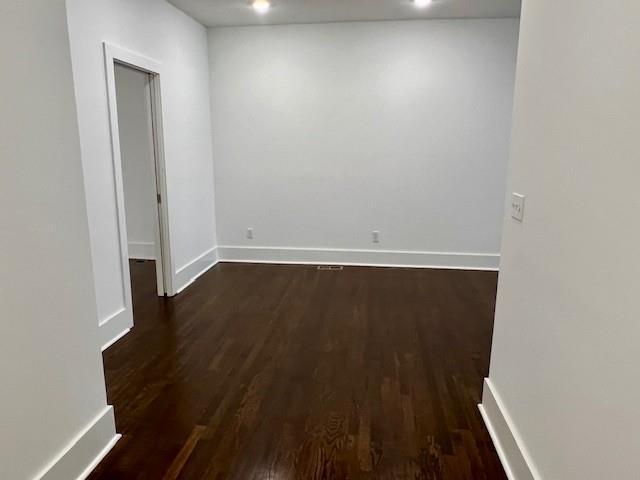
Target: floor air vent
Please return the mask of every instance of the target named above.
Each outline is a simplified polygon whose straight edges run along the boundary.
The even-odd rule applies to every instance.
[[[329,265],[319,265],[318,267],[317,265],[317,270],[343,270],[343,266]]]

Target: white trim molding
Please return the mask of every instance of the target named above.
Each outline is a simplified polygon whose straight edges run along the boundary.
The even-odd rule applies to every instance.
[[[157,264],[158,295],[173,295],[173,265],[171,255],[168,214],[169,208],[166,181],[165,154],[162,115],[161,84],[163,76],[162,64],[141,54],[105,42],[103,43],[107,97],[109,113],[112,164],[115,186],[122,279],[122,286],[125,309],[132,310],[132,304],[127,233],[119,130],[117,112],[117,97],[115,75],[115,63],[122,64],[150,74],[150,92],[151,116],[154,147],[155,180],[157,192],[162,200],[158,205],[158,215],[155,224],[157,244],[154,257],[158,257],[163,261]]]
[[[321,248],[272,247],[218,246],[218,260],[228,262],[303,264],[329,264],[363,266],[426,268],[449,269],[480,270],[497,271],[499,266],[500,254],[442,252],[379,250],[333,249]]]
[[[118,334],[106,343],[101,347],[101,351],[103,352],[122,338],[128,334],[131,330],[131,328],[127,328]]]
[[[121,437],[115,430],[115,420],[112,406],[108,406],[79,433],[69,444],[40,474],[36,475],[35,480],[84,480],[113,447]]]
[[[523,443],[494,386],[489,378],[485,378],[482,401],[478,407],[509,480],[537,480],[541,479]]]
[[[213,247],[208,250],[176,271],[175,276],[176,294],[181,292],[195,281],[199,277],[218,263],[218,247]]]
[[[124,335],[123,331],[127,331],[133,327],[133,317],[131,308],[122,307],[121,309],[104,320],[99,323],[99,329],[100,343],[103,351],[114,343]]]
[[[129,259],[152,260],[156,260],[156,247],[155,243],[151,242],[136,242],[128,241],[128,249]]]

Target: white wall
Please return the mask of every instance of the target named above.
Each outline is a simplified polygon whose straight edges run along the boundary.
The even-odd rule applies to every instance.
[[[112,316],[124,307],[120,256],[107,98],[102,42],[106,41],[162,63],[165,74],[161,81],[171,245],[175,288],[179,288],[203,262],[196,260],[215,247],[214,191],[209,100],[207,39],[205,28],[166,2],[157,0],[67,0],[71,47],[88,209],[99,318],[103,325],[103,340],[127,327],[127,316]]]
[[[118,118],[127,232],[129,252],[129,258],[155,259],[156,254],[155,249],[156,224],[158,213],[156,199],[154,155],[152,139],[149,74],[118,64],[115,68]]]
[[[353,23],[209,29],[218,237],[224,257],[299,259],[303,258],[386,263],[440,263],[458,266],[498,266],[518,27],[516,19]],[[484,254],[479,257],[401,253],[406,251]],[[372,244],[371,231],[380,230],[381,244]],[[373,249],[401,251],[397,254],[358,251]],[[245,239],[247,227],[254,227],[254,240]],[[316,249],[351,249],[345,253]],[[273,247],[269,249],[240,249],[235,247]]]
[[[0,278],[0,385],[0,479],[20,480],[35,478],[56,458],[84,428],[99,420],[79,442],[79,449],[74,449],[45,478],[49,480],[74,479],[115,435],[112,411],[107,408],[101,357],[98,347],[98,332],[85,199],[64,0],[4,0],[0,5],[0,59],[3,65],[0,86],[4,94],[0,96]]]
[[[640,386],[640,306],[638,302],[640,263],[639,181],[640,177],[638,122],[640,115],[640,3],[630,0],[622,0],[605,4],[592,0],[524,0],[516,87],[509,189],[527,195],[523,225],[505,219],[503,248],[489,386],[485,388],[485,400],[492,393],[501,400],[503,411],[539,478],[551,480],[637,479],[640,471]]]

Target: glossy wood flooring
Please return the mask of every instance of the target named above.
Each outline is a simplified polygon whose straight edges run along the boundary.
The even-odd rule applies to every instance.
[[[109,402],[115,406],[117,427],[123,438],[89,478],[100,479],[330,480],[335,479],[506,479],[478,411],[483,377],[487,376],[496,285],[496,273],[415,269],[349,268],[339,271],[320,271],[310,266],[219,264],[175,299],[156,298],[154,262],[131,263],[136,328],[104,354]]]

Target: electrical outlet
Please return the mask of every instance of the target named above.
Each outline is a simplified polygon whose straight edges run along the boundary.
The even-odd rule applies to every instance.
[[[372,234],[372,242],[375,243],[380,243],[380,232],[378,231],[373,231]]]
[[[246,238],[252,240],[254,238],[253,229],[254,228],[247,228],[246,234]]]
[[[523,221],[524,210],[525,196],[514,192],[512,195],[511,208],[511,217],[519,222]]]

